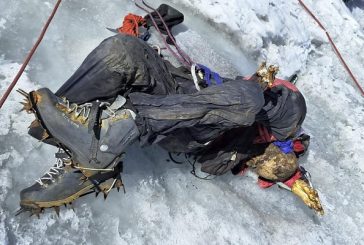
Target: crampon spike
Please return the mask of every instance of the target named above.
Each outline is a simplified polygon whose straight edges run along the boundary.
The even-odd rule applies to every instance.
[[[73,211],[74,213],[75,211],[75,209],[73,203],[71,202],[70,204],[71,208]]]
[[[104,200],[106,200],[108,196],[108,193],[104,192]]]
[[[48,133],[46,130],[44,130],[42,136],[42,137],[40,141],[41,142],[42,142],[47,139],[48,139],[50,135]]]
[[[29,93],[28,93],[21,89],[17,89],[16,91],[27,98],[29,97]]]
[[[28,128],[33,128],[41,126],[40,121],[37,119],[35,119]]]
[[[58,217],[60,217],[60,207],[59,206],[55,206],[54,209]]]
[[[21,110],[20,109],[20,113],[21,111],[25,111],[30,114],[31,113],[33,112],[33,108],[30,102],[29,101],[29,100],[24,101],[26,102],[21,102],[19,103],[23,105],[23,106]]]
[[[40,208],[38,209],[33,209],[31,212],[33,213],[29,216],[31,217],[32,215],[36,215],[38,219],[40,219],[40,215],[41,209]]]
[[[118,192],[120,191],[120,187],[123,187],[125,193],[125,190],[122,180],[118,178],[115,184],[115,186]]]
[[[37,208],[39,209],[34,209],[35,216],[36,214],[39,220],[40,218],[40,212],[42,211],[41,208]]]
[[[17,216],[22,213],[26,211],[25,209],[21,208],[20,209],[16,211],[15,216]]]

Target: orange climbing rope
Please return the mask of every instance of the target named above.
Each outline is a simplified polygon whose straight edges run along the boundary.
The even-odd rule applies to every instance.
[[[8,88],[3,96],[0,101],[0,110],[6,100],[14,87],[20,78],[26,67],[42,40],[52,20],[55,15],[62,0],[58,0],[52,12],[43,28],[41,33],[37,41],[32,48],[21,67],[16,76]]]
[[[320,28],[324,30],[329,41],[336,54],[340,60],[344,67],[347,71],[352,79],[353,80],[363,96],[364,96],[364,91],[363,89],[354,75],[345,61],[342,56],[340,52],[333,41],[333,40],[330,35],[325,28],[318,19],[312,12],[303,2],[302,0],[298,0],[301,5],[305,10],[316,22],[319,26]]]
[[[133,14],[130,13],[124,17],[123,23],[121,27],[117,29],[118,31],[118,32],[126,34],[137,37],[139,36],[139,26],[142,26],[146,24],[146,22],[144,18],[140,16]]]

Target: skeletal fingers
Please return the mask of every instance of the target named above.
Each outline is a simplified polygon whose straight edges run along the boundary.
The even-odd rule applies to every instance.
[[[293,183],[292,188],[292,192],[302,199],[305,204],[309,207],[313,209],[321,215],[325,214],[324,213],[318,194],[316,190],[309,186],[307,182],[301,179],[298,179]]]

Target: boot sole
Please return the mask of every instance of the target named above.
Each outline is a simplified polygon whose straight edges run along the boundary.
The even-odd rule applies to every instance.
[[[69,197],[63,199],[51,201],[38,201],[24,200],[20,202],[20,206],[25,209],[37,209],[50,208],[59,207],[63,205],[66,205],[71,203],[77,199],[83,196],[96,192],[94,184],[90,184]],[[109,180],[102,183],[99,186],[102,192],[103,192],[110,189],[115,187],[111,187],[113,180]]]
[[[50,201],[36,201],[24,200],[20,202],[20,206],[27,209],[28,208],[32,209],[36,208],[50,208],[65,205],[63,204],[68,204],[72,202],[82,196],[88,194],[88,192],[94,188],[94,184],[90,184],[74,194],[66,198],[58,200]]]

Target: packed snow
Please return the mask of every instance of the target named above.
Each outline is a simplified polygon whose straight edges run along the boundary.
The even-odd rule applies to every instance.
[[[33,184],[53,163],[56,149],[38,142],[27,135],[27,128],[34,117],[20,111],[22,96],[13,92],[0,111],[0,244],[364,244],[364,150],[363,146],[364,100],[333,51],[324,33],[296,1],[218,0],[164,0],[185,14],[185,23],[174,30],[178,43],[195,61],[207,65],[225,76],[250,75],[263,60],[280,66],[279,77],[286,78],[296,72],[299,77],[297,85],[307,100],[308,112],[304,128],[312,137],[309,154],[300,162],[311,173],[314,184],[318,189],[326,214],[319,218],[291,193],[275,187],[265,190],[259,188],[254,174],[250,172],[244,176],[225,175],[209,181],[200,180],[191,175],[189,163],[178,165],[168,161],[167,153],[155,146],[142,149],[136,144],[127,149],[123,178],[126,188],[126,195],[113,191],[105,202],[102,197],[87,196],[76,201],[74,210],[62,208],[59,219],[54,212],[48,211],[39,219],[26,215],[14,216],[19,204],[19,191]],[[54,91],[71,75],[90,51],[111,34],[105,27],[119,27],[123,16],[130,12],[144,15],[131,1],[123,0],[110,1],[68,0],[63,2],[45,38],[16,87],[27,91],[46,86]],[[2,95],[14,77],[51,11],[55,1],[0,0],[0,94]],[[359,82],[364,86],[364,15],[363,4],[352,5],[349,10],[341,0],[316,1],[305,0],[330,33]],[[163,1],[151,1],[156,8]]]

